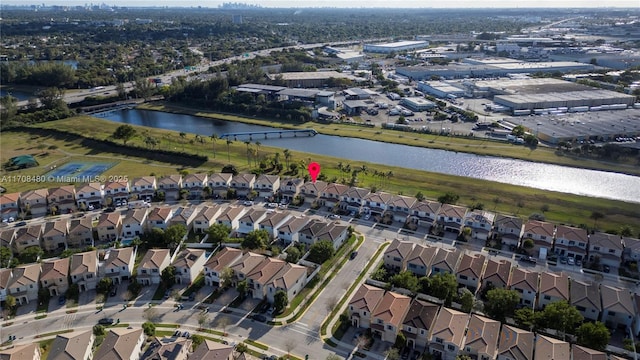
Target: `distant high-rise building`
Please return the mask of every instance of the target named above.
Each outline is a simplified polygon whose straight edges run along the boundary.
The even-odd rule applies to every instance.
[[[233,15],[232,18],[232,22],[235,24],[242,24],[243,22],[242,15]]]

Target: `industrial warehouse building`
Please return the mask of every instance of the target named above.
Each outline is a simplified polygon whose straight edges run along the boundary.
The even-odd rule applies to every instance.
[[[441,98],[446,98],[451,96],[460,97],[465,96],[465,90],[459,87],[457,87],[447,82],[441,81],[419,81],[416,86],[418,90],[426,94]]]
[[[445,66],[437,65],[425,65],[402,67],[396,68],[396,73],[414,80],[423,80],[435,77],[446,79],[506,77],[511,74],[562,72],[585,71],[590,71],[594,69],[595,65],[581,63],[560,61],[556,62],[528,62],[505,58],[500,58],[478,59],[468,58],[463,60],[463,63],[452,63]]]
[[[326,106],[330,109],[335,108],[335,94],[333,91],[329,91],[314,89],[309,89],[289,88],[280,86],[276,86],[257,84],[242,84],[237,87],[235,91],[242,92],[247,92],[256,95],[263,94],[268,100],[293,101],[298,101],[312,105],[316,103]]]
[[[515,111],[518,110],[532,110],[535,114],[537,109],[541,113],[556,111],[561,111],[560,108],[564,109],[568,112],[575,112],[624,109],[634,104],[635,96],[627,95],[608,90],[594,90],[592,91],[558,92],[552,92],[541,94],[505,95],[498,95],[493,98],[495,103],[508,107]]]
[[[294,88],[320,88],[328,86],[328,82],[331,78],[338,79],[344,79],[355,80],[356,78],[351,75],[334,71],[319,71],[317,72],[292,72],[273,74],[269,74],[268,77],[273,81],[283,81],[287,87]]]
[[[377,44],[364,44],[364,52],[377,53],[382,53],[387,54],[392,52],[396,52],[407,51],[425,48],[429,46],[429,41],[401,41],[397,42]]]
[[[416,112],[424,111],[435,108],[436,104],[423,98],[419,97],[406,97],[401,99],[400,104],[409,109]]]

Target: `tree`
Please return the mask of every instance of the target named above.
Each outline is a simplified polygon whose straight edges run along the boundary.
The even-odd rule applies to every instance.
[[[113,281],[111,278],[107,277],[102,277],[96,286],[96,292],[101,294],[105,294],[109,292],[109,291],[113,285]]]
[[[218,137],[216,134],[212,134],[210,137],[212,141],[213,147],[213,157],[216,158],[216,144]]]
[[[182,224],[176,224],[174,225],[168,226],[164,233],[164,240],[166,245],[172,249],[177,247],[187,233],[186,227]]]
[[[401,332],[400,331],[396,337],[396,339],[394,345],[395,348],[402,349],[406,346],[407,340],[405,335]]]
[[[128,141],[136,135],[136,131],[134,127],[130,125],[126,124],[127,125],[122,125],[117,128],[116,129],[112,135],[113,138],[116,139],[122,140],[124,145],[126,145]]]
[[[175,283],[176,279],[176,270],[175,266],[171,265],[169,265],[162,271],[161,276],[162,281],[164,285],[168,288],[172,287]]]
[[[240,298],[243,299],[245,298],[248,291],[248,283],[246,279],[239,282],[238,283],[236,287],[236,289],[238,292]]]
[[[602,213],[598,211],[593,211],[590,216],[591,219],[594,220],[594,228],[598,227],[597,226],[597,221],[605,217],[606,216]]]
[[[226,143],[228,152],[228,160],[230,163],[230,145],[232,144],[232,140],[228,139],[227,139]]]
[[[143,98],[143,99],[148,100],[151,96],[155,90],[154,88],[154,84],[150,81],[145,78],[137,78],[136,80],[135,78],[134,90],[136,95]]]
[[[248,346],[244,343],[240,343],[238,344],[237,344],[235,349],[238,353],[242,354],[247,352],[249,351]]]
[[[597,321],[594,323],[590,322],[586,322],[579,326],[576,332],[578,344],[587,347],[601,351],[604,351],[609,342],[611,336],[610,332],[602,322]]]
[[[199,345],[203,343],[205,339],[203,336],[197,334],[193,334],[191,338],[192,342],[192,351],[198,348]],[[237,347],[236,350],[237,352]]]
[[[25,249],[19,256],[22,263],[32,263],[37,262],[40,257],[44,254],[44,251],[38,246],[30,246]]]
[[[534,310],[528,307],[522,308],[514,311],[514,319],[517,325],[522,328],[526,329],[530,331],[534,328],[535,324],[535,315]]]
[[[242,242],[242,247],[250,249],[261,249],[265,248],[269,241],[269,234],[267,230],[262,229],[260,230],[253,230],[247,234]]]
[[[226,316],[223,316],[219,318],[216,323],[216,326],[222,329],[224,337],[225,336],[227,335],[226,330],[226,329],[229,325],[231,323],[230,318]]]
[[[474,295],[472,294],[470,290],[466,288],[462,288],[461,290],[462,294],[460,296],[459,303],[461,304],[461,308],[463,312],[467,312],[468,313],[472,311],[475,299]]]
[[[447,273],[439,273],[429,278],[428,285],[429,283],[429,291],[430,295],[434,296],[444,301],[446,305],[450,305],[453,299],[456,294],[457,288],[457,282],[456,278],[453,274]]]
[[[415,196],[418,201],[422,201],[426,198],[425,197],[423,193],[419,191]]]
[[[228,225],[217,223],[212,224],[207,231],[208,237],[208,241],[215,244],[227,241],[228,237],[231,232],[231,228]]]
[[[317,264],[322,264],[333,256],[335,252],[332,241],[327,240],[320,240],[312,245],[309,250],[309,255],[306,259]]]
[[[472,358],[470,356],[466,355],[457,355],[456,358],[456,360],[472,360]]]
[[[17,103],[18,105],[18,99],[10,95],[0,97],[0,104],[1,108],[0,111],[0,115],[5,121],[9,121],[13,120],[13,117],[17,114],[18,108]]]
[[[220,276],[220,286],[223,288],[230,286],[234,275],[233,271],[230,267],[226,267],[222,269]]]
[[[12,252],[10,248],[6,246],[1,246],[0,249],[0,268],[7,268],[11,267],[11,264],[13,256]]]
[[[394,275],[391,280],[392,286],[403,288],[408,290],[414,293],[418,290],[418,279],[412,272],[408,271],[403,271],[398,274]]]
[[[274,298],[274,303],[275,313],[280,313],[284,311],[288,304],[288,296],[286,292],[282,290],[279,290],[275,293]]]
[[[446,204],[455,204],[459,199],[459,195],[456,194],[452,192],[447,192],[443,195],[442,195],[437,199],[439,203]]]
[[[37,95],[42,105],[45,109],[67,109],[67,105],[64,101],[64,89],[53,87],[52,88],[48,88],[38,91],[36,95]]]
[[[512,134],[518,137],[522,137],[525,133],[525,129],[524,126],[520,125],[516,125],[512,130]]]
[[[385,351],[384,354],[388,360],[398,360],[400,359],[399,350],[396,348],[392,347]]]
[[[5,298],[5,306],[11,311],[13,311],[17,305],[17,301],[16,298],[11,295],[7,295]]]
[[[209,321],[209,315],[206,313],[200,313],[198,317],[198,322],[200,329],[203,329],[205,324]]]
[[[239,172],[238,171],[234,165],[230,164],[223,166],[221,173],[229,173],[233,175],[234,176],[238,175]]]
[[[105,329],[103,325],[101,325],[97,324],[93,326],[93,334],[96,336],[104,336],[105,334]]]
[[[486,313],[491,317],[502,322],[505,322],[505,318],[512,316],[520,300],[520,296],[518,292],[514,290],[509,290],[498,288],[487,291],[487,300],[484,308]]]
[[[549,304],[544,308],[542,317],[544,326],[553,329],[557,330],[562,333],[563,337],[567,330],[575,329],[584,319],[580,313],[575,307],[564,300],[553,302]]]
[[[155,336],[156,327],[155,324],[152,323],[147,321],[142,324],[142,328],[146,336]]]
[[[293,246],[291,246],[286,250],[287,256],[286,261],[290,263],[297,263],[301,257],[302,256],[301,252],[297,247]]]

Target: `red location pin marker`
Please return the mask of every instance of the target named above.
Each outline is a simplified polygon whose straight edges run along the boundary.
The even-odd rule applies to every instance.
[[[315,162],[311,162],[308,166],[308,170],[312,180],[315,183],[318,176],[320,172],[321,168],[319,164]]]

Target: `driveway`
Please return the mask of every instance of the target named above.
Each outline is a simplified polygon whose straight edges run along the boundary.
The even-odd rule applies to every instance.
[[[220,295],[213,303],[213,304],[221,306],[228,306],[238,295],[238,291],[234,288],[228,288],[225,292]]]

